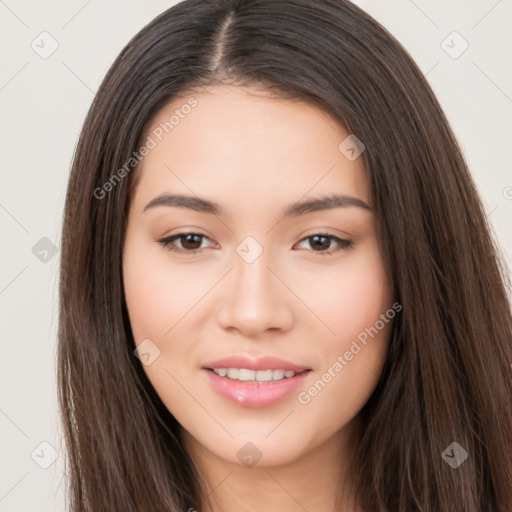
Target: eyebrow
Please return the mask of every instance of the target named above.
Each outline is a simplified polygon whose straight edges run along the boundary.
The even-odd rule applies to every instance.
[[[358,198],[344,195],[334,194],[313,199],[296,202],[288,206],[284,212],[283,218],[295,217],[314,212],[337,208],[356,207],[366,210],[371,211],[370,205]],[[143,211],[144,212],[155,207],[162,206],[184,208],[207,214],[222,215],[223,211],[221,206],[217,203],[196,196],[176,195],[163,194],[152,199],[146,206]]]

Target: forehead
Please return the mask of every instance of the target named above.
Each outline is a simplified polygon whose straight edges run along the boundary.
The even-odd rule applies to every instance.
[[[221,201],[268,203],[288,203],[305,195],[336,193],[349,194],[368,201],[366,175],[361,157],[351,162],[338,147],[350,134],[322,109],[305,102],[279,98],[259,90],[230,86],[215,86],[192,92],[174,100],[160,110],[147,126],[143,140],[151,138],[153,147],[139,165],[140,178],[136,194],[147,200],[162,192],[178,192],[213,197]]]

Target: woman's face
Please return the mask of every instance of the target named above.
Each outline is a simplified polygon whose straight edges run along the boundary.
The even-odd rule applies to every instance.
[[[148,127],[143,140],[147,150],[139,168],[141,173],[130,208],[123,261],[125,293],[133,335],[146,373],[159,396],[195,445],[214,456],[236,464],[278,465],[293,461],[343,434],[374,390],[385,359],[393,314],[391,284],[377,244],[375,218],[369,206],[368,186],[359,147],[331,117],[309,104],[274,98],[242,87],[216,86],[176,101],[161,110]]]

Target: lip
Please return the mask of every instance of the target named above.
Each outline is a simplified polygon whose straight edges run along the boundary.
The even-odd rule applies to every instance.
[[[227,368],[241,368],[258,371],[258,370],[277,369],[289,370],[297,372],[302,372],[310,369],[306,367],[297,365],[291,362],[272,356],[265,356],[257,358],[253,358],[243,355],[234,355],[221,359],[205,363],[203,366],[204,369]]]
[[[311,372],[311,370],[302,371],[293,377],[283,379],[278,381],[258,382],[251,382],[234,380],[227,377],[221,377],[208,368],[201,370],[206,373],[210,383],[215,391],[225,398],[241,407],[258,408],[267,407],[277,403],[287,397],[301,385]],[[249,368],[244,364],[240,367],[249,369],[266,369],[264,368]],[[282,365],[277,367],[284,369]],[[257,364],[262,363],[259,359]],[[241,366],[227,366],[230,367],[239,367]],[[225,366],[214,366],[217,368]],[[229,358],[232,365],[232,358]]]

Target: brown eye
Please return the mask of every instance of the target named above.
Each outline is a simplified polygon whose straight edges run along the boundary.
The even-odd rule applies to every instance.
[[[313,249],[317,249],[322,250],[326,249],[327,250],[330,248],[331,244],[331,238],[326,236],[320,235],[315,235],[309,238],[311,243],[310,244]]]
[[[201,247],[202,235],[196,234],[187,234],[185,235],[181,235],[180,237],[182,248],[186,249],[190,249],[192,250],[197,249]]]
[[[203,248],[201,243],[205,240],[209,240],[209,238],[199,233],[180,233],[157,241],[170,250],[178,252],[184,252],[193,253],[198,251]],[[179,241],[179,245],[175,244]]]
[[[322,233],[319,233],[306,237],[300,242],[308,241],[312,251],[324,255],[328,255],[343,249],[348,249],[353,246],[353,242],[348,240],[342,239],[333,235],[326,234]],[[333,241],[339,247],[331,249]]]

